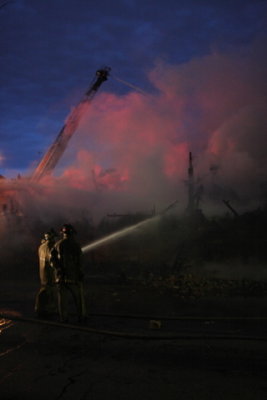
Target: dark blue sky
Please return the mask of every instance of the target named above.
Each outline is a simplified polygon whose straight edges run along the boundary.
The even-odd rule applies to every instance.
[[[10,0],[0,11],[0,55],[1,59],[0,130],[0,173],[7,176],[23,172],[40,157],[55,138],[72,106],[76,105],[90,84],[98,68],[108,64],[112,69],[112,75],[131,83],[150,93],[156,90],[148,78],[148,74],[159,59],[170,65],[179,65],[215,52],[230,53],[243,52],[249,54],[251,43],[266,41],[267,21],[267,1],[253,0],[216,0],[190,0],[186,1],[172,0],[104,0],[100,1],[80,0]],[[120,95],[132,90],[111,77],[100,90]],[[2,0],[0,5],[6,2]]]

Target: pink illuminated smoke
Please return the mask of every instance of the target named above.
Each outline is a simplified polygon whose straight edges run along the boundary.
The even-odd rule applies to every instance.
[[[203,208],[222,203],[222,199],[233,200],[246,207],[258,204],[264,196],[267,179],[267,131],[267,90],[265,82],[266,61],[262,58],[261,47],[258,43],[253,51],[240,54],[213,54],[178,65],[170,65],[159,61],[149,73],[149,78],[155,89],[155,93],[145,95],[134,92],[121,96],[105,92],[108,88],[108,81],[96,96],[80,124],[55,172],[56,178],[50,179],[49,184],[61,194],[68,188],[71,193],[77,188],[76,204],[79,204],[80,193],[84,203],[85,192],[91,209],[102,208],[103,212],[124,210],[151,209],[154,204],[160,209],[178,199],[181,209],[185,207],[188,152],[193,152],[196,181],[204,186]]]

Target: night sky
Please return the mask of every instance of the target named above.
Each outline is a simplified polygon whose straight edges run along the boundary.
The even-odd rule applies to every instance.
[[[70,111],[80,100],[94,78],[96,70],[104,66],[111,66],[111,75],[96,95],[78,131],[74,136],[55,173],[57,177],[71,183],[75,175],[75,186],[92,188],[92,171],[99,187],[113,189],[130,188],[138,196],[141,191],[135,188],[146,186],[152,198],[169,187],[186,175],[187,152],[192,150],[201,179],[209,174],[216,175],[222,186],[247,196],[252,186],[263,187],[267,181],[266,125],[267,117],[266,57],[267,1],[225,0],[186,0],[123,0],[98,2],[82,0],[2,0],[0,11],[1,98],[0,103],[0,174],[11,177],[30,174],[57,135]],[[145,95],[132,87],[141,88]],[[125,86],[118,78],[130,84]]]

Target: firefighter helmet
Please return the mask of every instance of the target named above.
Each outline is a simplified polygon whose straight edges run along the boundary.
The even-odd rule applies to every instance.
[[[54,240],[57,235],[57,233],[53,230],[55,229],[51,228],[50,231],[46,231],[44,234],[44,238],[46,241],[49,240]]]
[[[76,233],[76,232],[74,228],[71,224],[64,224],[61,229],[61,231],[63,234],[70,235]]]

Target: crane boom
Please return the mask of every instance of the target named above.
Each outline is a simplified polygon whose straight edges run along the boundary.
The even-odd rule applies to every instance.
[[[86,92],[83,99],[79,103],[71,112],[68,117],[64,125],[60,131],[56,139],[45,154],[36,168],[32,175],[31,180],[35,181],[39,181],[45,176],[51,173],[57,164],[64,152],[67,146],[70,139],[74,133],[77,129],[81,119],[89,104],[92,99],[103,82],[106,81],[109,75],[110,69],[109,67],[104,67],[106,68],[100,69],[96,72],[96,77],[92,84]]]

